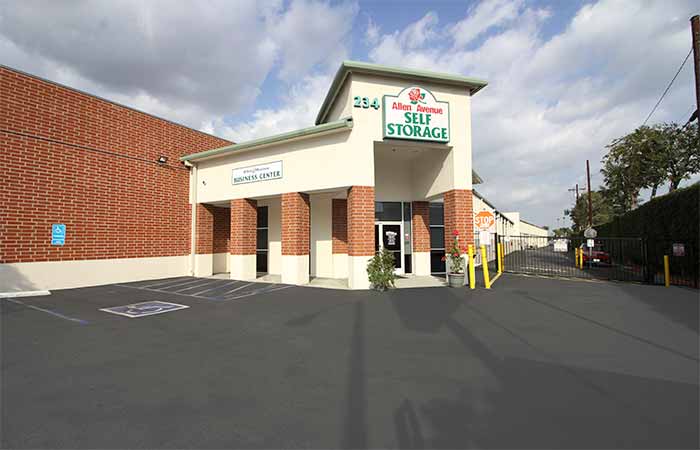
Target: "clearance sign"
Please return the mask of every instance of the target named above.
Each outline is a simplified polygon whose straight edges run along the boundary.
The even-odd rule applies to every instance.
[[[421,87],[413,86],[404,89],[396,96],[387,95],[383,96],[383,110],[384,114],[383,127],[383,137],[389,138],[441,142],[449,142],[449,103],[437,101],[430,91]]]

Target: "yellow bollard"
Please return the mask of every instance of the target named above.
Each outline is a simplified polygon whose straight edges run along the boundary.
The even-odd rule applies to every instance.
[[[498,272],[499,274],[503,272],[502,248],[502,244],[499,242],[497,245],[497,254]]]
[[[495,253],[496,253],[495,257],[496,261],[497,273],[501,273],[500,262],[500,244],[498,243],[496,243],[496,249]]]
[[[482,268],[483,272],[485,287],[486,289],[490,289],[491,287],[488,268],[488,262],[487,258],[486,247],[485,245],[481,245]]]
[[[473,245],[469,244],[468,248],[469,280],[470,289],[475,289],[475,271],[474,250]]]
[[[670,287],[670,272],[669,257],[668,255],[664,255],[664,281],[665,287]]]
[[[575,267],[578,268],[578,257],[579,259],[578,252],[578,248],[575,248]]]
[[[503,244],[501,244],[501,268],[503,272],[505,269],[505,252]]]

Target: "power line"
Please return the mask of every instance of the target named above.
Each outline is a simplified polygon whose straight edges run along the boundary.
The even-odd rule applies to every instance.
[[[173,165],[164,164],[157,161],[140,157],[128,155],[109,150],[105,150],[81,145],[62,141],[42,136],[31,134],[5,129],[0,129],[0,132],[13,135],[37,140],[61,145],[78,149],[92,152],[115,157],[128,159],[157,165],[161,167],[173,170],[181,170],[188,171],[188,169],[184,167]]]
[[[683,117],[682,121],[686,121],[689,116],[688,114],[696,107],[692,105],[687,109],[687,111],[680,117]]]
[[[692,52],[692,48],[691,48],[680,67],[669,84],[666,88],[662,94],[660,98],[652,109],[648,116],[646,118],[642,126],[646,125],[646,124],[649,119],[653,114],[663,99],[682,70],[684,66],[689,58]]]

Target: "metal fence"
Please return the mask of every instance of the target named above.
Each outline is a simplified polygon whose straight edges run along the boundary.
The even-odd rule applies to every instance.
[[[698,241],[649,240],[640,238],[616,238],[606,237],[590,240],[580,237],[496,236],[494,241],[502,243],[504,254],[504,270],[508,272],[576,278],[645,282],[655,284],[664,284],[664,254],[669,258],[670,284],[700,288],[700,254]],[[491,246],[489,253],[489,267],[495,263],[495,246]],[[577,262],[575,256],[582,253]]]
[[[646,281],[646,251],[643,239],[629,238],[598,238],[590,242],[584,238],[571,237],[513,236],[503,236],[498,238],[504,248],[504,271],[562,277],[630,281]],[[576,255],[583,253],[578,262]],[[592,248],[587,245],[593,243]]]
[[[700,287],[700,252],[698,251],[699,245],[699,241],[688,241],[660,240],[649,240],[646,245],[647,271],[647,281],[656,284],[664,284],[664,256],[668,256],[669,262],[670,284],[696,288]]]

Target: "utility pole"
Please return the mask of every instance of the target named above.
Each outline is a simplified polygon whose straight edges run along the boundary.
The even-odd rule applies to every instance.
[[[575,192],[576,194],[576,201],[578,201],[579,194],[578,193],[578,184],[576,184],[576,188],[575,189],[573,188],[567,189],[568,192]]]
[[[695,15],[690,19],[691,23],[692,42],[694,57],[695,89],[696,91],[696,108],[695,116],[700,124],[700,15]]]
[[[586,163],[587,180],[588,196],[588,217],[589,227],[592,227],[592,199],[591,195],[590,174],[590,169],[589,160],[587,160]]]

